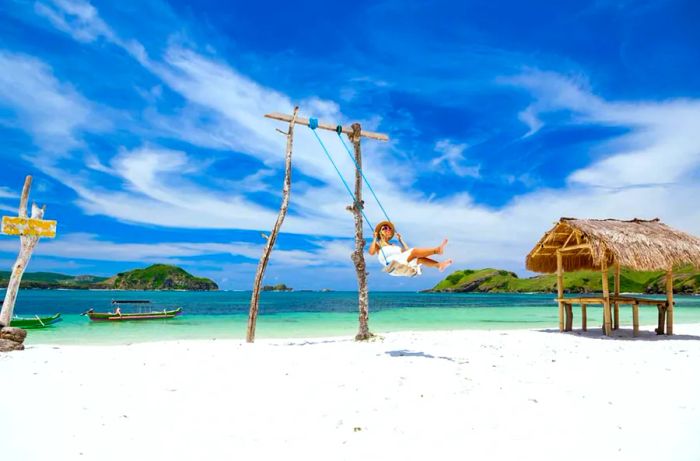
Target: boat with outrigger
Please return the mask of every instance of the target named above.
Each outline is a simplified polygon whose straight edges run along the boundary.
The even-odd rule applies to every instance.
[[[25,317],[13,316],[10,321],[10,326],[25,329],[30,329],[43,328],[56,323],[62,320],[60,312],[50,316],[43,316],[35,315],[32,317]],[[0,305],[1,307],[4,301],[0,300]]]
[[[11,319],[10,324],[11,327],[16,327],[24,329],[30,329],[43,328],[58,322],[62,320],[60,312],[52,316],[42,316],[36,315],[33,317],[19,317],[15,316]]]
[[[89,317],[90,320],[99,322],[114,321],[118,322],[123,321],[170,319],[182,314],[183,309],[180,307],[173,309],[153,310],[150,305],[152,303],[148,300],[112,300],[113,312],[97,312],[92,308],[81,314]],[[122,312],[122,307],[132,306],[134,309],[138,308],[138,312]]]

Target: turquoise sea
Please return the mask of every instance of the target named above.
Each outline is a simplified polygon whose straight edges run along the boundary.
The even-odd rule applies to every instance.
[[[46,315],[62,312],[63,321],[44,329],[31,330],[27,344],[123,344],[137,342],[184,339],[244,338],[251,292],[247,291],[193,292],[144,292],[61,290],[21,290],[14,314],[21,316]],[[370,330],[376,333],[412,330],[553,328],[558,328],[558,311],[552,294],[435,294],[408,292],[372,292],[370,296]],[[262,294],[255,338],[354,336],[357,330],[357,292],[266,292]],[[109,311],[111,299],[149,299],[157,309],[183,307],[185,314],[174,319],[137,322],[95,323],[80,314],[90,308],[100,311]],[[700,296],[676,296],[675,323],[700,323]],[[645,325],[656,324],[656,307],[640,306],[640,324]],[[602,309],[598,306],[588,306],[588,326],[593,328],[601,323]],[[631,307],[620,306],[621,328],[631,328]],[[574,328],[580,328],[580,310],[575,307]],[[4,290],[0,290],[0,296],[4,297]]]

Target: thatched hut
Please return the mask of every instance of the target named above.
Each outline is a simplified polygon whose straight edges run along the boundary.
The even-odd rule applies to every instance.
[[[612,219],[597,220],[587,219],[562,218],[540,240],[526,257],[527,270],[543,273],[557,273],[560,331],[571,331],[572,317],[571,309],[573,303],[581,303],[584,331],[586,327],[586,304],[603,304],[604,334],[610,335],[612,329],[619,329],[619,304],[631,304],[633,308],[634,335],[638,334],[638,304],[656,304],[659,310],[658,334],[673,334],[673,267],[689,264],[700,268],[700,239],[686,233],[673,229],[662,223],[658,219],[625,221]],[[663,270],[667,272],[666,283],[667,296],[665,301],[620,296],[620,267],[625,267],[635,270]],[[602,270],[603,297],[564,298],[563,272],[578,270]],[[611,265],[615,269],[614,294],[610,294],[608,283],[608,269]],[[614,304],[614,312],[610,311]]]

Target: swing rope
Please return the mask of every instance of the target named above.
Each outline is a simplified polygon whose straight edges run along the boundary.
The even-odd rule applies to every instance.
[[[356,167],[356,168],[360,173],[365,183],[369,189],[383,213],[387,221],[392,222],[369,182],[365,176],[361,168],[354,157],[341,135],[342,131],[342,125],[337,125],[336,132],[343,146]]]
[[[355,206],[361,213],[363,217],[372,230],[374,228],[366,215],[361,204],[360,204],[344,178],[320,137],[317,135],[316,129],[318,126],[318,119],[314,118],[309,118],[309,127],[322,148],[326,156],[330,161],[352,199]],[[385,261],[385,265],[389,265],[385,254],[380,244],[380,250]],[[358,164],[353,160],[356,166]]]

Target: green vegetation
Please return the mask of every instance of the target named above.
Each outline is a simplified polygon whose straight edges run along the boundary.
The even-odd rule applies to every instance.
[[[293,288],[289,287],[282,283],[283,284],[271,285],[264,285],[261,290],[264,291],[293,291]]]
[[[37,272],[33,273],[25,273],[21,282],[21,288],[59,289],[61,288],[68,289],[84,289],[93,288],[95,284],[106,280],[108,278],[89,275],[74,276],[56,273],[44,272]],[[0,271],[0,288],[4,288],[8,285],[11,273],[8,271]]]
[[[522,279],[512,272],[489,268],[477,270],[470,269],[453,272],[431,289],[425,291],[440,292],[556,292],[556,274],[551,274]],[[665,293],[665,271],[633,271],[622,268],[620,276],[621,292],[646,293]],[[591,271],[579,271],[564,274],[564,281],[565,291],[569,293],[585,293],[602,291],[602,281],[599,272]],[[678,293],[696,294],[700,293],[700,271],[687,267],[674,271],[674,291]],[[609,276],[610,287],[614,286],[612,271]]]
[[[215,282],[205,278],[194,277],[183,269],[176,266],[161,264],[156,264],[143,269],[138,269],[118,274],[97,285],[102,288],[108,288],[132,290],[185,290],[204,291],[217,290],[218,287]]]
[[[202,291],[217,290],[218,286],[210,279],[195,277],[178,267],[164,264],[156,264],[149,267],[121,273],[109,278],[88,275],[74,276],[42,272],[32,273],[25,273],[22,279],[21,288],[30,288],[53,289],[61,288],[68,289],[114,289],[137,290],[191,290]],[[0,274],[0,288],[7,287],[11,273],[3,270]]]

